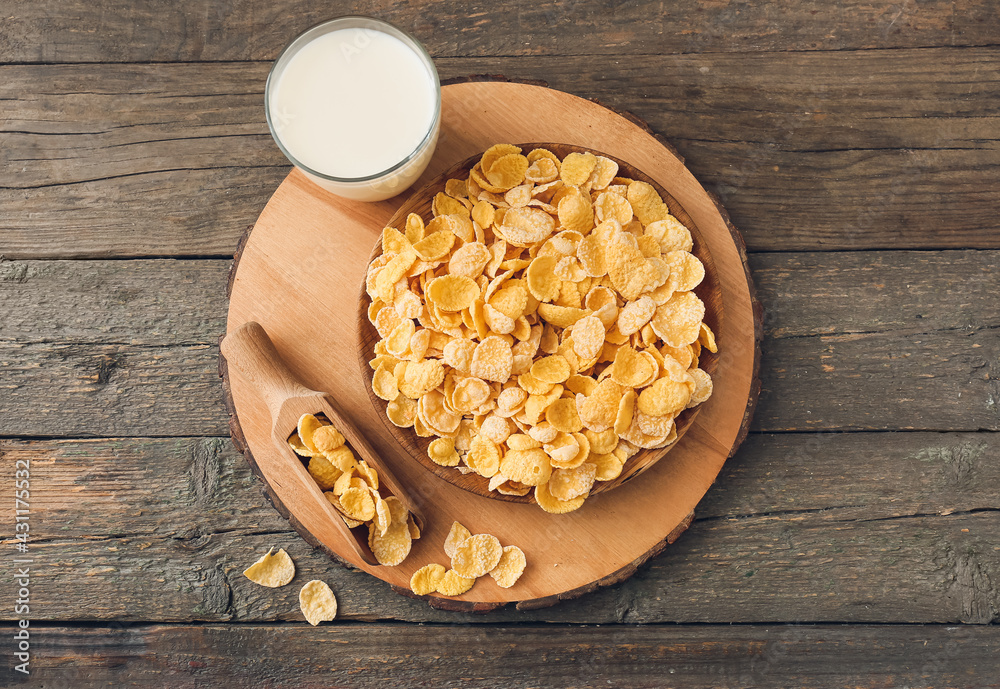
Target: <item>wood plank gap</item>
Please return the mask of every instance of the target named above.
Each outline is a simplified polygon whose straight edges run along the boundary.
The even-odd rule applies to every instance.
[[[214,171],[231,169],[235,170],[284,168],[290,167],[286,162],[281,164],[233,165],[198,167],[183,167],[134,172],[108,176],[47,184],[20,186],[0,186],[0,190],[9,190],[16,191],[47,188],[72,186],[132,177],[178,172]]]
[[[738,621],[722,623],[708,622],[660,622],[630,623],[615,622],[607,623],[527,621],[491,621],[488,616],[463,619],[462,624],[474,623],[477,628],[566,629],[605,628],[686,629],[774,628],[775,627],[816,630],[828,627],[837,630],[895,628],[946,630],[962,629],[969,631],[984,630],[997,626],[961,623],[929,622],[882,622],[874,623],[831,620],[812,622],[800,622],[792,620],[779,620],[767,622],[750,622]],[[81,629],[134,630],[162,627],[213,627],[221,629],[285,628],[296,630],[303,629],[306,623],[284,620],[260,621],[247,621],[236,619],[223,624],[215,621],[198,620],[184,621],[129,620],[123,621],[89,620],[43,620],[31,622],[31,629]],[[352,619],[334,622],[335,627],[355,627],[368,630],[375,627],[422,628],[455,628],[454,622],[427,621],[415,622],[391,619],[372,621]],[[15,629],[18,623],[5,620],[0,622],[0,630]]]
[[[966,430],[960,429],[952,430],[907,428],[905,429],[879,430],[867,429],[847,429],[807,431],[803,430],[750,430],[748,437],[771,435],[792,436],[873,435],[932,433],[943,435],[958,433],[986,436],[1000,434],[1000,431],[986,429]],[[190,438],[195,439],[214,439],[230,441],[229,435],[185,433],[183,434],[147,434],[132,436],[117,434],[97,435],[59,436],[58,435],[4,434],[0,435],[0,441],[51,441],[68,442],[102,440],[138,441],[144,440]]]
[[[912,46],[908,45],[876,47],[812,48],[774,50],[765,48],[757,50],[716,51],[625,52],[619,54],[605,53],[546,53],[530,55],[520,54],[433,54],[431,59],[440,60],[522,59],[527,58],[576,59],[586,58],[606,59],[610,57],[633,58],[679,57],[688,56],[748,56],[799,54],[831,54],[942,50],[959,51],[1000,48],[1000,43],[989,42],[960,45],[930,44]],[[135,60],[111,61],[0,61],[0,67],[37,66],[41,67],[76,66],[121,66],[125,65],[144,66],[177,65],[270,65],[274,60],[220,60]]]

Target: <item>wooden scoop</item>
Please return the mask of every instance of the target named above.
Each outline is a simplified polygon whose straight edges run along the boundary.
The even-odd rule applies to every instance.
[[[379,476],[379,486],[387,488],[410,511],[420,530],[425,526],[422,519],[398,482],[361,433],[335,406],[334,401],[325,393],[312,390],[301,384],[278,354],[271,340],[261,325],[255,322],[248,322],[226,336],[219,347],[229,366],[235,369],[254,386],[266,403],[271,413],[273,443],[286,461],[280,464],[278,475],[268,477],[271,482],[291,488],[298,503],[292,512],[307,511],[330,521],[362,560],[371,565],[379,565],[367,544],[367,536],[350,529],[308,472],[302,461],[288,444],[289,437],[296,431],[299,418],[304,414],[323,415],[340,431],[355,454],[375,468]]]

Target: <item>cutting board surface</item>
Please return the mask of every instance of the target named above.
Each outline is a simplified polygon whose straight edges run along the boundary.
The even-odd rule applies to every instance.
[[[460,489],[429,472],[390,436],[366,390],[358,357],[357,302],[366,266],[383,226],[407,198],[407,194],[379,203],[354,202],[329,195],[293,170],[275,192],[239,251],[230,286],[229,331],[252,319],[262,324],[290,368],[312,389],[328,391],[382,455],[423,511],[427,527],[402,566],[376,568],[354,558],[340,533],[326,522],[295,511],[294,488],[271,480],[281,455],[272,448],[268,409],[247,382],[221,365],[234,440],[266,483],[273,502],[305,539],[340,560],[407,591],[411,573],[429,562],[449,564],[442,545],[452,522],[458,519],[474,533],[493,533],[505,545],[518,545],[527,555],[528,567],[513,588],[501,589],[487,575],[461,597],[430,596],[430,604],[447,609],[484,611],[512,601],[525,608],[550,604],[628,578],[635,568],[679,535],[726,460],[745,436],[758,389],[760,319],[741,241],[720,207],[685,168],[681,159],[639,123],[590,101],[541,86],[497,81],[467,81],[442,87],[442,130],[437,152],[415,190],[460,161],[498,142],[553,141],[600,150],[633,164],[670,193],[697,226],[716,269],[722,295],[714,392],[676,448],[636,479],[611,491],[592,496],[580,510],[566,515],[548,515],[534,505],[491,500]]]

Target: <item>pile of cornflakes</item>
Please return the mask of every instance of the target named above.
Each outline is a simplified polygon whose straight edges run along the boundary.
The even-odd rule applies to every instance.
[[[705,305],[692,290],[705,278],[704,265],[692,254],[693,238],[650,184],[618,176],[618,164],[604,156],[574,152],[561,159],[542,147],[524,155],[516,145],[498,144],[487,150],[465,179],[450,179],[433,200],[431,220],[410,213],[403,228],[384,228],[381,254],[369,264],[365,289],[372,300],[367,315],[380,336],[372,362],[374,393],[387,402],[386,415],[392,423],[433,439],[427,453],[435,463],[489,478],[489,488],[505,495],[533,495],[538,505],[550,513],[566,513],[581,507],[595,481],[613,481],[639,448],[662,448],[677,440],[675,417],[708,399],[714,389],[710,376],[697,366],[702,347],[716,353],[715,337],[704,321]]]
[[[526,559],[522,550],[515,545],[503,546],[495,536],[488,534],[473,534],[456,520],[452,526],[444,544],[445,553],[451,560],[451,570],[435,562],[420,568],[411,576],[410,588],[416,595],[426,595],[437,592],[447,596],[459,596],[470,590],[478,578],[489,574],[500,588],[509,588],[519,579],[526,566]]]
[[[400,564],[410,552],[412,540],[420,537],[419,529],[406,507],[394,496],[382,497],[379,491],[379,478],[375,468],[358,458],[346,443],[344,436],[328,420],[306,413],[298,420],[297,431],[289,439],[289,444],[298,455],[309,458],[308,471],[331,504],[335,507],[348,527],[354,528],[367,523],[369,530],[368,543],[377,561],[382,565],[393,566]]]

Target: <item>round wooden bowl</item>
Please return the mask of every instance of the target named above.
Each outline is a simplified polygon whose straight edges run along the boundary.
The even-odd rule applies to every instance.
[[[450,483],[475,494],[497,500],[526,503],[535,502],[531,492],[524,496],[504,495],[488,489],[489,480],[475,473],[462,474],[457,468],[440,466],[428,458],[427,447],[434,438],[421,438],[410,428],[400,428],[389,422],[385,413],[387,402],[377,397],[372,390],[373,371],[368,363],[374,356],[374,348],[380,337],[368,318],[368,307],[371,302],[362,280],[357,317],[359,362],[367,392],[386,429],[405,451],[426,469]],[[694,243],[692,252],[705,266],[706,277],[694,291],[706,305],[705,322],[717,333],[722,331],[722,289],[718,273],[696,224],[676,199],[652,178],[625,161],[603,152],[579,146],[557,143],[518,143],[524,152],[540,147],[549,149],[561,159],[573,152],[589,152],[607,157],[619,164],[619,175],[652,184],[671,211],[691,232]],[[595,483],[591,491],[592,495],[608,491],[633,479],[651,467],[681,442],[703,405],[699,405],[681,413],[676,419],[677,439],[665,448],[641,450],[627,461],[620,476],[615,480]],[[398,229],[404,227],[407,214],[416,213],[425,219],[431,217],[431,205],[435,194],[444,191],[446,180],[457,177],[465,178],[481,157],[481,152],[458,163],[409,197],[396,211],[387,224]],[[714,377],[718,357],[703,348],[698,366]],[[371,252],[369,263],[382,253],[380,238]]]

